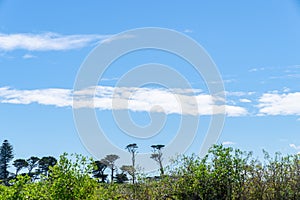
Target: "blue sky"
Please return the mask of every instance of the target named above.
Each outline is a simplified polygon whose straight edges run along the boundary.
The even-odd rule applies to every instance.
[[[172,1],[152,1],[147,2],[135,1],[125,2],[113,1],[101,2],[95,1],[88,4],[70,1],[50,1],[46,2],[30,1],[11,1],[1,0],[0,6],[0,140],[8,139],[14,146],[15,157],[26,158],[32,155],[42,156],[47,155],[59,156],[62,152],[89,154],[80,140],[73,120],[72,105],[72,89],[79,69],[86,56],[100,43],[106,40],[111,36],[130,29],[146,27],[158,27],[172,29],[187,35],[200,44],[208,53],[216,64],[224,81],[227,98],[228,111],[224,128],[218,142],[259,153],[263,149],[272,152],[295,153],[300,152],[300,83],[300,1],[250,1],[246,2],[194,1],[187,3]],[[169,65],[185,77],[191,84],[194,89],[198,89],[204,107],[209,105],[208,92],[205,83],[201,77],[195,73],[190,65],[176,56],[160,51],[145,50],[124,56],[111,65],[99,83],[101,91],[109,92],[113,89],[119,78],[133,68],[141,64],[155,62]],[[96,112],[98,120],[102,122],[103,129],[112,142],[121,148],[132,141],[140,144],[140,152],[149,152],[149,143],[168,143],[178,128],[181,116],[170,108],[166,125],[160,135],[149,140],[136,140],[124,135],[115,123],[109,106],[100,102]],[[142,126],[150,123],[149,113],[140,103],[151,105],[150,99],[137,98],[137,102],[129,111],[134,122]],[[197,149],[203,139],[203,135],[209,124],[210,114],[203,110],[198,113],[200,117],[199,131],[190,151]],[[169,93],[156,88],[159,93],[150,87],[149,91],[140,91],[139,95],[150,95],[166,106],[165,98]],[[158,111],[153,115],[159,115]]]

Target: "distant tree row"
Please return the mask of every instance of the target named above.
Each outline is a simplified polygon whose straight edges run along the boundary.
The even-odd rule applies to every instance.
[[[31,179],[33,181],[40,179],[42,175],[48,177],[49,168],[55,165],[57,162],[56,158],[51,156],[47,156],[40,158],[33,156],[27,159],[15,159],[12,164],[15,168],[15,172],[9,172],[10,162],[14,159],[13,150],[13,146],[5,139],[0,148],[0,181],[4,184],[9,186],[9,181],[17,176],[21,173],[21,175],[28,175]],[[107,155],[102,159],[94,162],[93,176],[103,183],[107,182],[108,174],[105,173],[106,169],[110,169],[110,183],[123,183],[129,180],[128,175],[130,176],[133,184],[136,182],[136,156],[138,152],[138,145],[134,143],[129,144],[124,148],[130,153],[131,157],[132,165],[123,165],[119,168],[121,172],[115,173],[117,171],[117,167],[114,163],[120,158],[118,155],[112,154]],[[152,145],[151,147],[153,151],[150,158],[156,161],[160,168],[160,173],[162,177],[164,175],[162,151],[164,145]]]
[[[12,165],[15,167],[15,173],[7,171],[10,166],[10,162],[14,159],[13,150],[13,146],[7,141],[9,140],[4,140],[4,141],[0,147],[0,181],[4,183],[2,184],[9,185],[9,180],[13,179],[14,178],[22,171],[23,171],[22,175],[23,175],[27,174],[33,181],[39,179],[41,175],[48,176],[49,167],[54,166],[57,162],[56,158],[55,158],[51,156],[47,156],[40,158],[33,156],[27,159],[18,159],[14,160]]]

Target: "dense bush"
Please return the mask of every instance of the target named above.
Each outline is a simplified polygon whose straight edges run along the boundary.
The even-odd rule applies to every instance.
[[[5,186],[0,184],[0,199],[91,199],[177,199],[203,199],[207,200],[214,199],[224,200],[235,199],[260,199],[264,200],[279,199],[300,199],[300,155],[287,156],[283,156],[278,153],[273,157],[265,152],[265,158],[262,162],[253,158],[251,153],[243,152],[237,149],[229,148],[222,146],[214,146],[204,158],[200,158],[196,156],[179,156],[165,171],[165,175],[157,179],[143,177],[135,184],[124,183],[118,184],[99,183],[96,179],[92,178],[93,166],[94,161],[90,160],[85,157],[77,155],[70,157],[66,154],[62,155],[56,165],[50,168],[48,175],[43,177],[37,181],[33,181],[28,175],[20,175],[15,179],[10,182],[10,186]]]

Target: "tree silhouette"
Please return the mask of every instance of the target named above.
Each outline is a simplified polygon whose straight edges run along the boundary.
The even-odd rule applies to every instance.
[[[32,156],[30,158],[26,160],[28,164],[27,168],[28,170],[28,175],[33,179],[31,180],[35,180],[37,177],[35,176],[38,176],[39,172],[40,171],[34,172],[32,172],[34,168],[38,167],[39,161],[40,159],[38,157]]]
[[[109,154],[111,155],[106,155],[106,157],[105,158],[101,160],[101,162],[109,167],[111,171],[111,183],[113,183],[114,177],[114,172],[116,168],[115,167],[115,161],[120,158],[119,156],[114,154]]]
[[[135,159],[137,152],[137,148],[138,148],[137,144],[133,143],[128,145],[127,144],[126,148],[131,155],[132,159],[132,182],[134,185],[135,181]]]
[[[32,156],[30,158],[26,160],[28,164],[27,169],[28,167],[28,172],[29,176],[31,174],[33,169],[38,166],[38,163],[40,159],[38,157]]]
[[[54,166],[57,162],[56,158],[55,158],[51,156],[47,156],[49,157],[42,157],[39,161],[38,163],[39,171],[40,174],[44,174],[44,175],[48,176],[49,168],[50,166]]]
[[[126,173],[130,175],[132,178],[133,181],[134,173],[134,168],[130,165],[122,165],[120,169],[122,170],[122,174],[126,174],[125,175],[127,174]],[[128,180],[127,176],[126,176],[127,180]]]
[[[104,172],[107,167],[107,165],[100,161],[95,161],[94,164],[94,169],[92,173],[93,173],[93,177],[96,178],[102,179],[101,180],[100,182],[104,183],[108,175],[109,174],[105,174]]]
[[[20,170],[27,167],[28,165],[27,161],[24,159],[16,159],[18,160],[14,160],[13,165],[16,169],[15,177],[16,176],[17,176]]]
[[[161,176],[164,175],[164,171],[162,163],[163,158],[162,157],[162,149],[163,147],[164,149],[165,145],[152,145],[151,147],[153,148],[153,152],[150,157],[150,158],[154,160],[158,163],[160,168],[160,172]]]
[[[8,185],[9,171],[8,172],[9,163],[13,158],[13,149],[12,145],[7,141],[9,140],[4,140],[4,141],[1,147],[0,148],[0,179],[3,180],[4,184],[7,185]]]
[[[116,176],[116,183],[125,183],[123,182],[128,181],[128,179],[127,175],[123,172],[121,173],[117,173]]]

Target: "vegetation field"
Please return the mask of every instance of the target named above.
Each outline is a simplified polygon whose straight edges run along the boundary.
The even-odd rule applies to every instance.
[[[116,168],[111,168],[103,162],[93,160],[80,155],[70,155],[66,154],[62,155],[54,165],[49,165],[47,169],[42,170],[43,165],[37,161],[35,166],[25,165],[28,170],[17,175],[10,174],[5,180],[3,177],[3,154],[1,156],[1,170],[2,184],[0,184],[0,199],[9,199],[13,200],[20,199],[43,199],[47,200],[68,199],[147,199],[188,199],[192,200],[201,199],[206,200],[225,199],[251,199],[255,200],[260,199],[278,199],[295,200],[300,199],[300,155],[294,155],[283,156],[278,153],[271,157],[267,152],[263,152],[265,156],[263,161],[257,159],[249,152],[244,152],[238,149],[216,145],[212,147],[206,157],[202,158],[195,156],[180,156],[175,159],[170,166],[164,169],[164,173],[156,177],[148,177],[136,171],[136,180],[134,184],[128,177],[133,177],[129,170],[124,169],[120,172],[113,176],[113,181],[108,182],[106,172],[110,172]],[[32,160],[28,159],[27,165]],[[1,149],[3,153],[3,144]],[[16,167],[16,161],[13,163]]]

